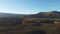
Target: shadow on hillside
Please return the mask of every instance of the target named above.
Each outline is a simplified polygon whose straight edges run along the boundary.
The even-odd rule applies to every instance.
[[[45,31],[35,30],[33,31],[31,31],[26,34],[46,34],[46,32]]]

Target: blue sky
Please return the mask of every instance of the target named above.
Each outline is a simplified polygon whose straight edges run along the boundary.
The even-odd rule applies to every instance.
[[[24,14],[34,14],[40,12],[48,11],[55,10],[60,11],[60,0],[0,0],[0,12],[9,13]]]

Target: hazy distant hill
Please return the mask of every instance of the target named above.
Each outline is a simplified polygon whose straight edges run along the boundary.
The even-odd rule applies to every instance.
[[[36,18],[60,18],[60,12],[56,11],[50,11],[48,12],[40,12],[40,13],[27,16],[28,17],[33,18],[31,17]]]
[[[0,13],[0,17],[22,17],[26,15],[23,14],[17,14],[5,13]]]

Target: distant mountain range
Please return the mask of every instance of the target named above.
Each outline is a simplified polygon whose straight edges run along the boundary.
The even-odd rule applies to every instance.
[[[0,17],[18,17],[29,18],[60,18],[60,12],[58,11],[51,11],[47,12],[42,12],[35,14],[26,15],[22,14],[17,14],[5,13],[0,13]]]
[[[5,13],[0,13],[0,17],[22,17],[26,15],[23,14],[17,14]]]
[[[33,14],[26,17],[30,18],[60,18],[60,12],[58,11],[50,11],[48,12],[41,12],[37,14]]]

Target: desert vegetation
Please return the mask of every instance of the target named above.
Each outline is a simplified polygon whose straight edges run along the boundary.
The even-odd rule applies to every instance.
[[[42,19],[44,18],[29,18],[31,19],[27,18],[28,19],[24,18],[1,18],[0,21],[0,25],[1,23],[0,28],[0,34],[60,34],[60,22],[58,23],[54,23],[54,21],[59,21],[60,19],[56,19],[46,18]],[[23,24],[23,22],[24,22],[24,23]],[[51,24],[50,25],[50,23],[51,23]],[[26,25],[27,24],[29,25]]]

